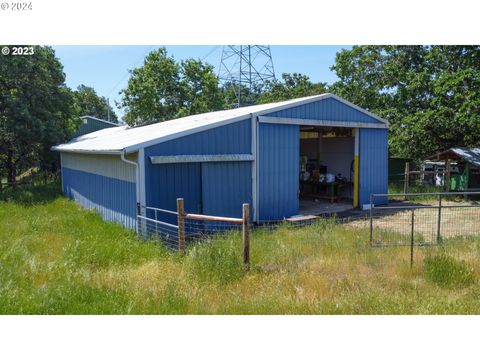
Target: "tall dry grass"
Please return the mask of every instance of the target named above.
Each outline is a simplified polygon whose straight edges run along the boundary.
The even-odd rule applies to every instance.
[[[210,242],[190,247],[184,257],[168,251],[160,244],[140,241],[133,232],[103,221],[96,213],[82,210],[74,203],[58,195],[58,187],[46,189],[39,188],[0,204],[0,312],[10,314],[425,314],[480,313],[478,281],[480,249],[478,238],[467,240],[450,239],[440,248],[435,247],[416,249],[414,268],[409,267],[409,251],[406,247],[372,248],[368,242],[368,228],[342,225],[332,220],[323,220],[304,227],[296,227],[286,224],[274,230],[258,228],[251,235],[251,271],[245,271],[241,263],[241,238],[239,233],[228,233]],[[452,264],[460,263],[460,280],[448,278],[448,286],[442,286],[437,277],[445,276],[445,258],[435,256],[444,253],[454,260]],[[51,195],[42,198],[36,191],[51,191]],[[428,270],[424,269],[424,258],[428,258]]]

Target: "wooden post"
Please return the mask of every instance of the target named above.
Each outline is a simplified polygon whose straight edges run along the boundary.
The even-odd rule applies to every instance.
[[[405,163],[404,183],[404,194],[407,194],[408,192],[409,185],[410,171],[410,163],[408,162]],[[407,200],[407,197],[408,196],[404,195],[404,200]]]
[[[440,193],[439,195],[438,209],[437,226],[437,244],[440,244],[441,242],[441,218],[442,200],[442,196]]]
[[[243,241],[243,262],[246,269],[248,270],[250,265],[250,252],[249,247],[250,249],[249,236],[249,204],[244,202],[243,206],[242,219]]]
[[[184,220],[185,216],[184,209],[184,199],[182,198],[177,198],[177,202],[178,224],[178,248],[181,255],[184,255],[185,251],[185,227]]]
[[[412,268],[414,259],[414,220],[415,222],[414,213],[414,209],[412,209],[411,216],[411,234],[410,253],[410,268]]]
[[[448,192],[450,191],[450,178],[451,168],[450,159],[447,159],[446,162],[445,166],[445,170],[446,172],[444,177],[445,187],[445,191]]]

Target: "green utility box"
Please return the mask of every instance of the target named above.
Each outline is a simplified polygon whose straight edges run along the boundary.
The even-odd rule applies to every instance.
[[[470,167],[468,163],[465,166],[463,173],[459,174],[451,174],[450,181],[450,191],[457,191],[461,192],[463,191],[467,191],[469,182],[469,177]]]

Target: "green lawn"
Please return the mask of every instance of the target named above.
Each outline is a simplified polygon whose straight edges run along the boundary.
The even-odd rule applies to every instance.
[[[34,189],[23,189],[7,195],[8,201],[0,203],[0,312],[7,314],[395,314],[427,314],[480,313],[478,277],[480,273],[480,241],[448,240],[443,247],[416,249],[414,269],[409,268],[409,248],[371,248],[368,244],[368,229],[338,224],[331,220],[320,221],[312,225],[299,228],[282,226],[276,230],[255,230],[251,237],[251,271],[245,272],[241,263],[241,239],[238,233],[229,234],[210,243],[190,248],[184,258],[166,251],[161,245],[140,241],[133,232],[114,224],[103,222],[96,213],[82,210],[73,202],[60,196],[58,184],[50,184]]]

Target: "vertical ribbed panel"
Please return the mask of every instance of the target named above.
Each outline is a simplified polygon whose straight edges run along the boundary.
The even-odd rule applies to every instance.
[[[339,121],[347,121],[371,123],[381,123],[380,121],[360,111],[333,98],[325,99],[285,109],[262,115],[266,116],[302,119],[320,120]]]
[[[251,180],[251,162],[232,162],[228,163],[202,163],[203,214],[232,217],[242,217],[242,204],[245,203],[252,205]]]
[[[86,209],[94,209],[99,212],[104,220],[116,222],[121,224],[129,228],[135,228],[136,218],[136,187],[135,183],[72,169],[66,167],[62,167],[62,171],[63,191],[65,195],[74,200]]]
[[[183,197],[185,201],[185,211],[196,213],[207,213],[222,216],[229,216],[240,209],[242,202],[251,202],[251,162],[238,162],[232,163],[224,162],[212,164],[208,163],[160,164],[152,165],[149,157],[157,155],[193,155],[216,154],[251,154],[251,120],[249,119],[180,138],[145,148],[146,205],[165,209],[176,210],[176,198]],[[176,220],[171,216],[165,216],[163,220],[173,224]]]
[[[228,154],[251,153],[251,120],[249,119],[227,125],[189,135],[145,148],[146,162],[148,156],[159,155],[193,155],[216,154]]]
[[[360,163],[360,174],[359,189],[360,205],[366,204],[370,203],[370,194],[375,193],[388,193],[388,129],[366,129],[362,128],[360,131],[360,149],[359,153]],[[376,204],[382,204],[386,202],[386,199],[377,198]]]
[[[176,211],[176,198],[184,198],[185,212],[198,213],[202,213],[202,194],[201,163],[195,163],[164,164],[156,165],[151,165],[149,160],[145,163],[146,171],[146,187],[147,191],[146,204],[147,206]],[[174,224],[176,224],[177,220],[176,216],[163,213],[159,213],[158,220]],[[152,213],[147,212],[147,216],[152,217]]]
[[[298,214],[299,200],[298,202],[299,179],[299,126],[295,125],[260,124],[258,137],[259,145],[259,180],[259,220],[278,220]]]

